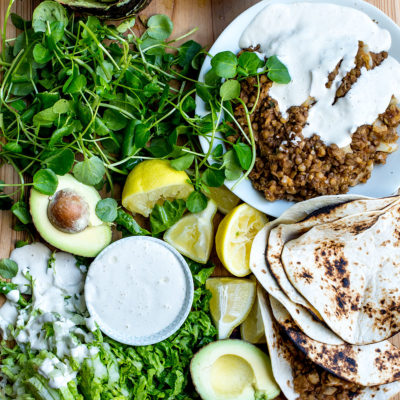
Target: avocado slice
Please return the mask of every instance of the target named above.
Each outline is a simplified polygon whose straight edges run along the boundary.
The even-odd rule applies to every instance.
[[[245,341],[233,339],[228,339],[214,342],[204,347],[196,354],[192,360],[190,368],[193,382],[197,391],[203,400],[268,400],[276,398],[280,392],[279,387],[275,381],[272,373],[271,364],[269,357],[257,347]]]
[[[81,13],[95,15],[101,18],[112,19],[122,19],[133,15],[144,9],[152,0],[55,0],[59,3]]]
[[[58,249],[81,256],[90,257],[94,257],[111,242],[112,234],[110,225],[101,221],[97,216],[95,212],[96,203],[102,199],[96,189],[78,181],[71,175],[68,174],[63,176],[58,176],[58,186],[56,192],[53,196],[44,195],[34,189],[31,190],[30,199],[30,210],[33,222],[40,235],[49,243]],[[73,232],[75,229],[64,229],[64,230],[49,219],[49,206],[57,195],[62,192],[73,193],[80,198],[84,200],[86,217],[83,225],[79,223],[75,233],[68,233],[68,231]],[[64,207],[62,211],[70,211]]]

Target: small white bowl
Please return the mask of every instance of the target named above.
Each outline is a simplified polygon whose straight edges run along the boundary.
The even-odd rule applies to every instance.
[[[157,343],[169,337],[179,329],[187,318],[192,306],[194,291],[192,274],[184,258],[170,245],[156,238],[144,236],[133,236],[116,241],[102,251],[90,265],[85,284],[85,299],[87,308],[92,318],[104,334],[117,341],[129,345],[142,346]]]

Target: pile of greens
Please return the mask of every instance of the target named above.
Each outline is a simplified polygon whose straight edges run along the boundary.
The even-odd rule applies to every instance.
[[[23,349],[17,345],[11,347],[5,342],[1,343],[0,359],[1,357],[0,374],[7,378],[7,383],[0,393],[11,399],[15,398],[29,400],[37,399],[68,400],[112,400],[126,400],[131,399],[140,400],[155,399],[188,400],[198,397],[189,380],[189,364],[195,352],[203,346],[215,340],[217,332],[211,321],[209,310],[210,293],[205,288],[205,281],[212,273],[214,267],[205,267],[188,260],[193,276],[195,287],[193,307],[187,319],[181,328],[169,338],[154,345],[135,347],[124,345],[102,335],[98,329],[94,334],[96,339],[88,346],[98,348],[99,352],[94,356],[86,359],[80,364],[73,359],[68,360],[77,373],[76,378],[68,383],[68,386],[57,389],[51,388],[47,380],[37,370],[45,358],[50,358],[55,356],[47,351],[33,352],[27,348]],[[55,334],[49,325],[48,338]]]
[[[94,17],[78,18],[54,1],[44,1],[35,9],[31,23],[10,12],[14,0],[10,0],[4,27],[0,64],[3,77],[0,87],[0,128],[2,140],[1,161],[13,166],[20,176],[21,184],[14,185],[0,184],[0,189],[5,186],[15,186],[15,191],[20,193],[20,202],[12,209],[23,224],[29,223],[28,218],[20,218],[22,212],[26,216],[22,189],[31,185],[44,194],[53,194],[57,186],[57,176],[72,172],[79,181],[100,189],[107,183],[107,188],[112,192],[115,182],[122,182],[135,165],[144,159],[159,158],[169,159],[173,168],[187,171],[196,190],[187,201],[188,211],[197,212],[205,208],[207,187],[220,187],[225,179],[237,180],[244,170],[251,171],[255,158],[255,145],[250,122],[252,110],[247,110],[240,97],[240,80],[267,72],[271,80],[283,83],[290,81],[287,69],[273,56],[266,63],[250,52],[244,52],[239,57],[230,52],[222,52],[212,58],[212,67],[204,83],[197,82],[196,77],[205,54],[200,44],[192,40],[180,44],[191,32],[173,40],[169,39],[173,29],[172,21],[166,15],[153,15],[147,22],[147,30],[139,37],[134,30],[135,18],[129,19],[117,27],[105,23]],[[241,131],[245,142],[239,141],[225,155],[222,146],[212,146],[217,131],[227,136],[232,133],[233,127]],[[248,119],[250,135],[246,135],[232,114],[232,103],[243,103]],[[195,106],[194,93],[206,102],[210,110],[209,114],[201,118],[194,114]],[[7,39],[5,34],[8,17],[21,32],[15,39]],[[198,136],[204,136],[210,143],[210,150],[206,155],[199,149]],[[25,183],[25,176],[32,176],[33,183]],[[0,205],[4,208],[10,204],[2,199]],[[0,198],[5,199],[6,195],[0,193]]]

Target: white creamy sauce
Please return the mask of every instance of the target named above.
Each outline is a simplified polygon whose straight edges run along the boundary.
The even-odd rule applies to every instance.
[[[286,85],[274,83],[270,91],[270,96],[276,100],[283,115],[287,117],[287,110],[293,106],[300,106],[311,97],[316,100],[309,113],[308,123],[303,130],[303,137],[310,137],[317,133],[326,144],[336,143],[340,148],[351,144],[351,136],[358,127],[365,124],[372,124],[387,108],[393,95],[400,99],[400,64],[390,56],[379,66],[370,71],[363,67],[361,76],[346,95],[334,104],[335,94],[344,76],[353,68],[360,41],[367,45],[368,50],[377,53],[390,50],[391,42],[390,32],[382,29],[365,14],[352,8],[323,3],[295,3],[291,4],[271,4],[259,13],[245,30],[240,40],[240,47],[245,48],[260,45],[259,52],[268,57],[276,55],[288,68],[292,81]],[[329,73],[342,61],[339,72],[330,89],[326,88]]]
[[[156,241],[148,239],[139,240],[135,237],[121,240],[108,247],[92,264],[89,269],[85,286],[85,298],[89,311],[104,332],[112,338],[115,331],[118,335],[118,340],[122,338],[145,337],[158,333],[175,321],[184,304],[187,285],[181,262],[176,255],[166,247]]]
[[[16,290],[11,290],[10,292],[6,294],[6,298],[10,301],[16,303],[18,302],[20,295],[20,294],[19,290],[18,290],[14,289]]]
[[[93,342],[93,335],[82,329],[86,324],[86,319],[83,315],[88,315],[84,301],[83,290],[84,275],[81,268],[76,265],[76,259],[70,254],[60,252],[53,254],[53,262],[51,251],[41,243],[35,243],[14,250],[9,257],[18,264],[18,273],[11,281],[19,286],[19,290],[11,291],[7,296],[7,300],[0,310],[0,333],[6,338],[11,338],[8,328],[11,324],[15,329],[14,336],[17,343],[22,347],[27,343],[34,352],[44,350],[57,354],[52,358],[46,358],[39,369],[39,373],[48,379],[51,387],[57,389],[65,386],[76,377],[76,373],[71,366],[69,360],[73,359],[80,364],[86,358],[94,356],[99,351],[95,347],[89,348],[85,343]],[[19,298],[20,292],[32,294],[32,303],[25,308],[20,308],[15,305]],[[52,325],[54,333],[48,337],[45,326]]]

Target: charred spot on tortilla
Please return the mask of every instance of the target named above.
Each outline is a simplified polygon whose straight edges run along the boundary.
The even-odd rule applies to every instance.
[[[313,279],[313,275],[308,271],[303,269],[303,272],[301,273],[301,277],[303,277],[307,283],[311,283],[311,282]]]
[[[355,201],[353,200],[348,200],[350,201],[345,201],[343,202],[325,206],[314,211],[309,214],[303,219],[298,222],[303,222],[308,220],[314,217],[321,217],[330,215],[334,209],[335,210],[338,207],[343,205]]]

